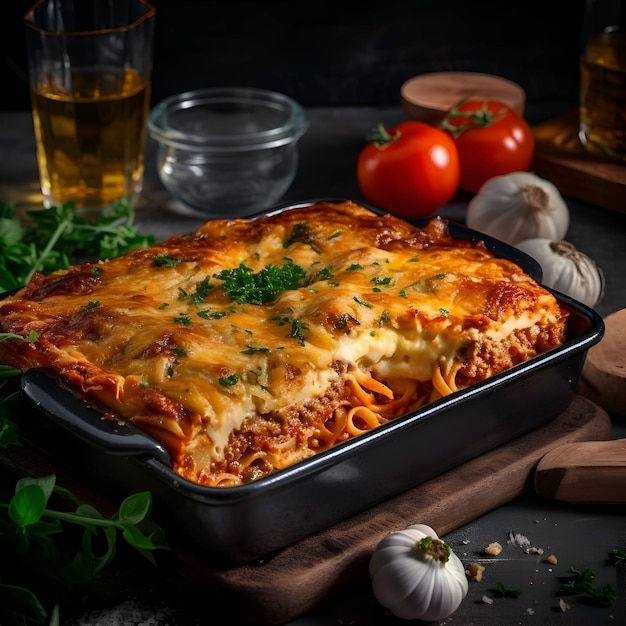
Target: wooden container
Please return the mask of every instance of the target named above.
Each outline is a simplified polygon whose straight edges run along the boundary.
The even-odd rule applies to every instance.
[[[436,125],[453,105],[466,98],[481,97],[497,100],[509,106],[522,117],[524,116],[526,98],[525,91],[517,84],[507,79],[489,74],[480,73],[447,71],[420,75],[406,81],[401,88],[401,102],[403,110],[409,118]]]

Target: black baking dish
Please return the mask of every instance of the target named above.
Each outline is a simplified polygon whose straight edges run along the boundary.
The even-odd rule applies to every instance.
[[[209,488],[187,481],[170,469],[168,454],[161,445],[131,424],[107,420],[43,372],[32,370],[22,376],[22,392],[30,404],[20,423],[23,440],[79,474],[81,478],[106,493],[120,497],[139,491],[151,491],[155,506],[152,517],[164,526],[171,543],[192,548],[214,563],[246,563],[262,558],[412,487],[546,423],[565,410],[573,398],[587,351],[601,339],[604,329],[603,321],[592,309],[556,292],[558,300],[572,311],[572,336],[564,345],[472,387],[453,394],[290,467],[250,483],[230,488]],[[529,257],[513,247],[451,222],[449,227],[453,236],[481,240],[498,256],[513,259],[538,280],[542,277],[539,266]],[[315,201],[281,206],[270,211],[289,210]]]

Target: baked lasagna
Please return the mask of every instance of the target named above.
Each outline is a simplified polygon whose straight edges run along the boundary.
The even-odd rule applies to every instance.
[[[248,219],[222,219],[206,222],[195,232],[177,236],[111,260],[81,264],[47,275],[35,275],[24,288],[0,301],[0,331],[16,337],[0,342],[0,361],[24,370],[41,368],[103,411],[103,419],[129,420],[162,443],[171,456],[173,470],[186,479],[210,487],[232,487],[254,480],[308,457],[561,345],[567,336],[566,313],[554,296],[512,261],[494,256],[482,243],[450,236],[446,220],[436,217],[420,228],[390,215],[380,215],[356,203],[347,202],[320,202]]]

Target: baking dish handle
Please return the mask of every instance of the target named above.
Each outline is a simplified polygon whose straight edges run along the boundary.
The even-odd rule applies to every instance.
[[[131,423],[113,419],[104,419],[102,412],[90,407],[70,392],[62,388],[55,380],[40,370],[32,369],[22,375],[21,387],[24,396],[41,412],[57,425],[90,444],[104,450],[110,454],[129,456],[151,456],[171,468],[170,456],[163,446]]]

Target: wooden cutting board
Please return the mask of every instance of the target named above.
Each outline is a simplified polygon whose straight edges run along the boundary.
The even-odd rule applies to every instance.
[[[563,195],[584,201],[593,205],[620,212],[626,212],[626,164],[621,164],[611,160],[595,156],[587,151],[580,141],[578,134],[578,109],[534,126],[533,131],[535,139],[535,155],[531,169],[538,175],[554,183]]]
[[[186,589],[191,584],[205,595],[214,591],[224,610],[232,609],[234,618],[260,624],[279,624],[294,618],[311,609],[327,597],[368,574],[368,563],[375,545],[389,532],[402,529],[413,523],[427,523],[441,536],[510,501],[533,487],[534,472],[539,460],[553,448],[570,442],[608,440],[611,435],[611,422],[607,413],[588,399],[577,395],[568,409],[548,424],[377,506],[287,548],[266,562],[223,570],[213,570],[195,556],[180,554],[179,571],[173,573]]]
[[[576,395],[567,410],[547,424],[379,505],[290,546],[264,562],[216,570],[196,555],[174,552],[158,555],[160,565],[153,575],[172,592],[202,599],[204,606],[215,601],[226,618],[257,624],[281,624],[303,614],[331,595],[368,576],[368,563],[375,545],[388,533],[416,523],[427,523],[441,536],[512,500],[533,487],[535,470],[539,462],[551,449],[570,443],[584,441],[605,441],[611,438],[611,421],[607,412],[585,397]],[[91,489],[76,476],[65,471],[28,447],[10,447],[12,461],[33,475],[57,474],[57,482],[70,490],[82,501],[91,504],[109,517],[116,509],[116,505]],[[139,580],[144,587],[152,587],[151,580]]]

